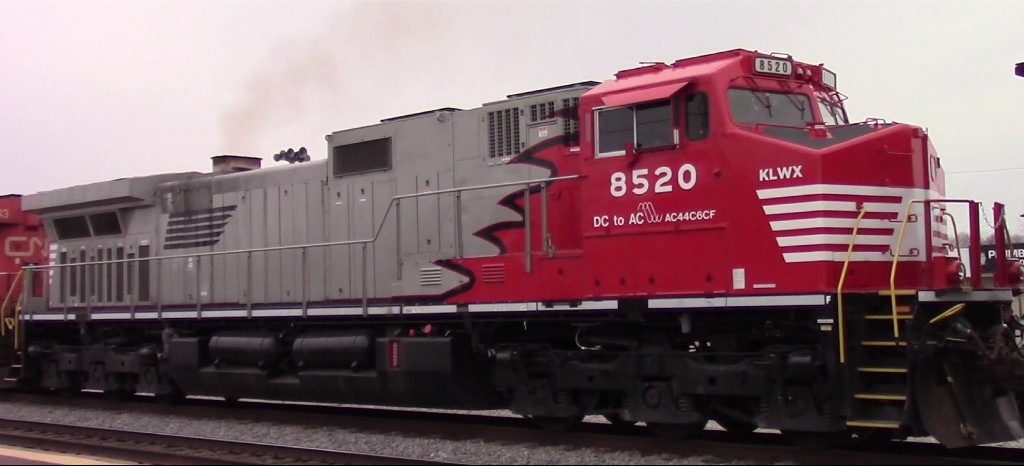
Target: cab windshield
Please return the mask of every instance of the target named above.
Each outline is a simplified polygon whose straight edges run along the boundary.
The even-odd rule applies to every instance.
[[[819,93],[817,97],[818,105],[823,121],[825,125],[844,125],[849,123],[844,109],[841,104],[834,103],[827,95]]]
[[[814,118],[809,98],[803,94],[775,92],[747,89],[730,89],[728,93],[733,121],[742,124],[763,124],[804,127],[808,123],[813,122]]]

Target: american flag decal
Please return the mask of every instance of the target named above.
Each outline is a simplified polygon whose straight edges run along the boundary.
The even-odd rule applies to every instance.
[[[237,206],[231,205],[206,209],[202,209],[170,214],[165,233],[163,244],[163,249],[168,250],[194,248],[210,246],[218,244],[226,226]]]
[[[863,204],[867,210],[860,224],[850,261],[892,261],[904,213],[910,200],[939,197],[937,193],[922,189],[869,186],[816,184],[781,188],[761,189],[757,193],[786,263],[829,261],[845,261],[858,214],[858,204]],[[915,204],[911,211],[918,219],[908,224],[901,251],[901,260],[918,261],[923,260],[923,205]],[[945,220],[932,218],[934,244],[941,245],[944,253],[947,240]]]

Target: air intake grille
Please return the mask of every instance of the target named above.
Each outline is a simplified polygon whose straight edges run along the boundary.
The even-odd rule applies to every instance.
[[[489,112],[487,117],[488,125],[489,157],[494,158],[514,155],[519,152],[520,138],[520,130],[519,107]]]
[[[440,286],[442,283],[442,269],[433,267],[429,268],[420,268],[420,286]]]
[[[579,97],[570,98],[562,99],[563,114],[564,118],[562,124],[563,135],[565,136],[565,142],[567,146],[579,146],[579,123],[578,119],[579,101]]]
[[[554,118],[554,112],[555,104],[554,100],[549,102],[535,104],[530,106],[530,121],[531,123],[540,121],[549,120]]]
[[[481,281],[485,283],[504,283],[506,275],[504,264],[490,264],[481,266]]]

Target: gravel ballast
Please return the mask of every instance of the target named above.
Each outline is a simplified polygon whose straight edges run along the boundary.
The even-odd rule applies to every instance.
[[[43,406],[14,402],[4,402],[1,418],[170,434],[336,450],[427,459],[457,463],[497,464],[754,464],[742,462],[728,461],[705,456],[685,457],[645,454],[633,451],[609,451],[601,449],[549,446],[533,444],[513,444],[475,440],[452,440],[438,437],[412,436],[406,433],[381,433],[360,431],[343,427],[302,426],[299,418],[295,424],[255,421],[202,419],[180,416],[160,416],[132,411],[128,403],[124,411],[114,411],[56,406]]]

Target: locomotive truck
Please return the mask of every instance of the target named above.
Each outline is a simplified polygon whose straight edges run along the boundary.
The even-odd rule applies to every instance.
[[[876,437],[932,436],[950,448],[1021,438],[1022,359],[1006,323],[1021,282],[1020,265],[1000,259],[992,286],[982,282],[978,263],[959,256],[960,247],[979,258],[981,221],[988,211],[976,201],[946,198],[943,167],[928,133],[917,126],[874,119],[850,124],[834,72],[786,55],[734,50],[618,71],[613,78],[519,93],[472,109],[440,108],[327,134],[327,158],[264,168],[257,157],[215,156],[213,171],[141,176],[42,192],[23,197],[23,210],[38,215],[49,239],[46,260],[24,268],[21,305],[4,316],[18,322],[17,340],[5,339],[4,387],[60,391],[99,390],[117,396],[148,392],[167,402],[188,395],[465,409],[507,408],[550,428],[569,428],[587,415],[603,415],[614,423],[640,423],[665,436],[686,437],[713,419],[735,433],[766,427],[818,443]],[[1004,248],[1007,231],[1001,205],[994,206],[997,249]],[[955,244],[960,232],[970,234],[969,245]]]

